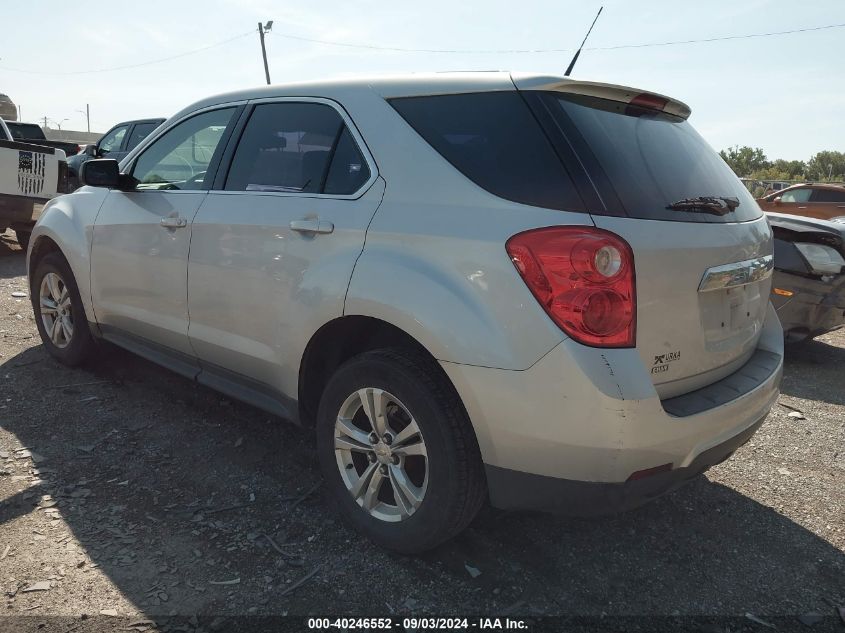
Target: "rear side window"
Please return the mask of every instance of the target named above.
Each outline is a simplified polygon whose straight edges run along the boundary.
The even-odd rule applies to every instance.
[[[761,217],[761,211],[749,192],[716,152],[711,148],[686,120],[666,113],[599,98],[549,92],[542,94],[542,102],[563,134],[571,143],[587,169],[610,213],[645,219],[697,222],[728,222],[747,221]],[[735,198],[740,202],[734,211],[721,215],[666,208],[679,201],[699,197]]]
[[[308,193],[352,194],[369,179],[369,170],[343,120],[335,109],[325,104],[288,102],[257,105],[251,115],[235,152],[225,186],[225,190]]]
[[[845,203],[845,189],[840,191],[829,189],[814,189],[811,198],[811,202],[830,203],[837,203],[841,204]]]
[[[369,178],[370,171],[349,130],[345,126],[334,150],[334,154],[325,184],[324,193],[338,195],[351,194],[358,190]]]
[[[544,133],[520,95],[516,91],[397,98],[390,100],[391,105],[431,146],[464,175],[482,188],[499,197],[528,205],[565,210],[583,211],[583,204],[572,182]]]
[[[138,144],[161,124],[153,122],[151,123],[139,123],[135,125],[127,141],[125,151],[130,151],[135,148]]]

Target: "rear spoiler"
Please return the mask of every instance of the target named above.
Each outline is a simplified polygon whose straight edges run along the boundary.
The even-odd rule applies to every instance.
[[[680,101],[661,94],[643,91],[639,89],[618,85],[587,81],[583,81],[551,76],[521,75],[514,73],[511,76],[515,86],[520,90],[543,91],[550,91],[595,97],[662,111],[686,119],[692,114],[689,106]]]

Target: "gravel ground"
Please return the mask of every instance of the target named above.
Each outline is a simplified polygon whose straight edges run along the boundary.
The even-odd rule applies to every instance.
[[[174,614],[215,616],[208,630],[225,630],[224,618],[247,614],[347,615],[480,613],[612,615],[745,615],[788,622],[809,611],[832,615],[845,596],[845,330],[790,351],[781,398],[765,426],[734,457],[678,491],[629,514],[600,520],[570,520],[541,515],[486,513],[460,538],[422,557],[403,557],[380,551],[339,522],[323,500],[311,435],[119,350],[104,348],[101,361],[90,369],[68,369],[50,360],[40,345],[28,298],[14,298],[13,291],[27,292],[24,256],[9,232],[0,236],[0,590],[6,615],[30,615],[29,623],[49,623],[49,616],[122,616],[139,621]],[[798,409],[806,420],[787,415]]]

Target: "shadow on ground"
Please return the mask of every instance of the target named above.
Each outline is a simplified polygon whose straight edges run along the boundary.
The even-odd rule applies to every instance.
[[[0,279],[12,278],[21,276],[26,274],[25,263],[26,255],[17,242],[12,231],[0,232]]]
[[[457,540],[425,556],[409,558],[384,553],[338,522],[319,491],[304,496],[319,480],[310,433],[273,419],[119,350],[106,349],[93,368],[73,370],[59,366],[37,345],[6,361],[1,370],[9,409],[0,412],[1,424],[39,457],[36,473],[43,481],[3,502],[0,520],[5,531],[31,513],[50,514],[36,505],[45,493],[57,501],[56,509],[83,550],[72,554],[80,570],[95,564],[124,596],[146,614],[225,614],[264,613],[371,615],[390,612],[483,613],[673,614],[794,614],[825,606],[823,599],[843,599],[844,553],[783,515],[729,488],[700,477],[686,488],[627,515],[595,521],[567,520],[540,515],[487,513]],[[66,556],[68,545],[48,538],[43,547]],[[70,573],[63,582],[72,597],[80,591]],[[317,572],[293,592],[287,589],[316,568]],[[473,579],[466,565],[482,572]]]
[[[825,401],[832,404],[845,405],[845,388],[831,390],[829,386],[838,382],[826,381],[820,378],[831,370],[840,372],[839,386],[845,384],[845,369],[845,348],[830,344],[822,340],[812,340],[800,344],[787,346],[786,353],[786,369],[781,389],[784,394],[798,398]]]

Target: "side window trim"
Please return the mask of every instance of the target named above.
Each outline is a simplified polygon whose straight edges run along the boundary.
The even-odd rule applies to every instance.
[[[211,176],[203,181],[203,186],[199,189],[183,191],[175,190],[147,190],[149,191],[164,192],[174,194],[195,193],[199,191],[209,191],[216,179],[224,150],[220,150],[227,147],[234,128],[241,118],[246,106],[244,102],[218,104],[197,110],[189,113],[159,131],[153,139],[152,134],[146,138],[132,151],[133,155],[123,172],[129,175],[133,174],[138,159],[159,139],[175,127],[196,116],[213,111],[234,108],[232,116],[219,142],[206,171]],[[133,193],[144,193],[143,189]]]
[[[233,195],[251,195],[340,199],[358,199],[368,191],[379,176],[377,164],[362,136],[349,115],[340,103],[331,99],[320,97],[305,97],[292,96],[288,97],[273,97],[250,100],[238,121],[229,138],[211,188],[216,194]],[[320,189],[324,188],[337,144],[344,128],[348,129],[358,149],[368,166],[371,176],[353,194],[338,194],[262,191],[239,191],[225,190],[224,186],[230,170],[236,149],[241,140],[252,111],[259,105],[274,103],[313,103],[326,105],[333,108],[341,118],[343,123],[336,138],[326,165]]]

